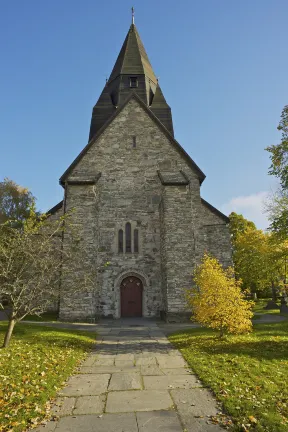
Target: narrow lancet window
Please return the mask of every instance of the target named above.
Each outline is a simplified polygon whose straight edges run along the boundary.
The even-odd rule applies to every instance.
[[[138,229],[135,229],[134,232],[134,253],[138,253],[139,251],[139,234]]]
[[[121,228],[118,233],[118,251],[119,253],[123,253],[123,231]]]
[[[130,86],[131,88],[135,88],[138,87],[138,82],[137,77],[130,77]]]
[[[131,243],[131,225],[128,221],[128,223],[126,223],[125,231],[126,243],[126,252],[130,253],[132,252]]]

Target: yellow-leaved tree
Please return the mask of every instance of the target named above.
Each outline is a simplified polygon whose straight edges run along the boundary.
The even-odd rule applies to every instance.
[[[253,315],[251,309],[254,303],[245,299],[245,295],[241,290],[241,281],[237,281],[234,276],[233,268],[224,269],[217,259],[205,254],[200,265],[196,267],[194,274],[194,280],[195,284],[191,289],[187,291],[187,302],[193,313],[193,319],[205,326],[220,330],[220,338],[226,333],[233,333],[238,334],[250,332],[252,329],[252,324],[251,319]]]

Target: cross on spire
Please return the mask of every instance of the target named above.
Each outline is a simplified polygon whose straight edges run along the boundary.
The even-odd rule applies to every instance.
[[[131,8],[132,12],[132,24],[134,25],[135,24],[135,20],[134,7]]]

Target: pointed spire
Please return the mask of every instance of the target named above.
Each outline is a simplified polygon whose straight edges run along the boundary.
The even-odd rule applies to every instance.
[[[140,75],[145,75],[156,84],[157,80],[149,60],[147,54],[136,27],[134,23],[130,27],[117,59],[109,79],[110,82],[118,76],[123,74]]]
[[[134,8],[132,8],[132,22],[110,76],[100,97],[93,110],[90,133],[90,139],[99,130],[115,111],[119,107],[123,104],[132,91],[137,94],[140,98],[151,110],[173,136],[173,125],[172,121],[171,110],[164,97],[155,74],[152,67],[134,22],[135,20]]]

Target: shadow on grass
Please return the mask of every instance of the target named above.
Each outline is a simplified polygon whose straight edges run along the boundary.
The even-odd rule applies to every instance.
[[[286,322],[285,323],[267,324],[259,324],[254,330],[252,334],[236,336],[230,335],[221,340],[214,331],[209,329],[197,329],[170,335],[170,340],[176,345],[178,349],[183,349],[191,347],[199,351],[212,355],[218,355],[229,354],[237,356],[244,356],[256,358],[260,360],[266,359],[271,360],[286,360],[288,357],[288,326]]]
[[[45,342],[45,346],[50,345],[57,345],[57,347],[77,347],[86,350],[91,347],[91,339],[94,335],[90,331],[89,335],[87,332],[76,330],[71,330],[54,328],[42,326],[37,326],[26,324],[19,325],[19,322],[15,327],[11,340],[11,345],[15,339],[21,339],[27,343],[34,345],[43,344],[43,340]],[[0,328],[0,336],[3,336],[3,341],[6,332],[8,323],[1,323]],[[96,340],[96,332],[95,334],[95,342]]]

